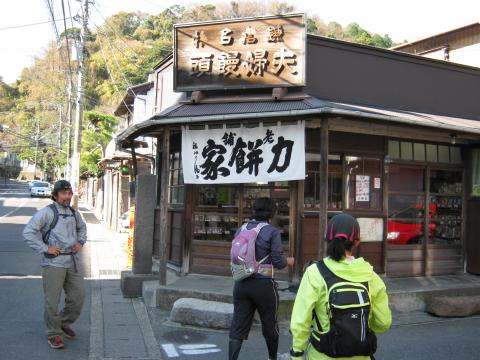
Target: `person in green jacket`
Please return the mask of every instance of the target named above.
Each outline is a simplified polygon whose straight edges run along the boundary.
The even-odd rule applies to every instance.
[[[362,258],[354,258],[352,252],[360,242],[360,231],[358,221],[350,215],[345,213],[334,216],[328,223],[325,239],[328,243],[327,252],[328,257],[323,259],[325,266],[337,277],[353,283],[368,283],[368,293],[370,297],[370,309],[368,321],[368,328],[375,333],[381,333],[386,331],[390,328],[392,319],[385,285],[381,278],[373,271],[373,267]],[[328,332],[330,325],[329,315],[327,314],[328,304],[327,286],[325,280],[320,273],[319,268],[316,263],[307,267],[301,281],[292,312],[290,327],[292,338],[291,359],[299,360],[305,358],[311,360],[318,360],[333,359],[324,353],[317,351],[312,344],[311,336],[314,342],[320,341],[318,335]],[[353,356],[351,357],[338,357],[335,359],[370,360],[371,356]],[[318,321],[311,315],[315,312]]]

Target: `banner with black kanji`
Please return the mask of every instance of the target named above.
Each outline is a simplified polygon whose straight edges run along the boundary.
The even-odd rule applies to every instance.
[[[183,173],[185,183],[201,184],[267,182],[305,179],[305,142],[304,121],[298,121],[295,125],[283,125],[279,123],[272,126],[261,124],[257,127],[222,128],[218,129],[189,129],[187,125],[182,127],[182,151]]]

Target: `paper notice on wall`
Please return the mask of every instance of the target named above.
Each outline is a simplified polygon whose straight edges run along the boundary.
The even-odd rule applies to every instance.
[[[383,219],[379,218],[357,218],[360,227],[361,241],[364,242],[378,242],[383,241]]]
[[[381,187],[381,178],[375,177],[374,180],[374,189],[380,189]]]
[[[370,200],[370,176],[364,175],[356,175],[356,202],[369,202]]]

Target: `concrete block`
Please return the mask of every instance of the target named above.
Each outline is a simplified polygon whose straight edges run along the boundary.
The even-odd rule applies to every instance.
[[[223,329],[229,329],[233,315],[233,304],[190,298],[182,298],[174,302],[170,316],[170,320],[185,325],[191,325],[201,327]]]
[[[465,317],[480,314],[480,296],[438,296],[436,297],[430,297],[426,302],[426,311],[434,315],[442,317]]]
[[[134,274],[128,271],[122,271],[121,276],[121,288],[123,296],[127,298],[134,298],[142,296],[142,283],[145,281],[151,281],[155,280],[158,284],[158,276],[151,274]]]

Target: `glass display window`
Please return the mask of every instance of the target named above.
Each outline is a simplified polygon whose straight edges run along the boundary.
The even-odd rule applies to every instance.
[[[277,208],[277,212],[271,221],[271,224],[280,229],[283,242],[288,244],[289,238],[289,232],[290,192],[288,182],[277,182],[273,183],[252,185],[241,184],[229,185],[204,185],[195,187],[195,200],[193,212],[193,240],[232,241],[236,232],[241,225],[249,220],[253,213],[252,209],[255,199],[259,197],[270,197],[275,203]]]
[[[239,189],[235,187],[210,185],[197,186],[195,192],[195,200],[193,218],[193,240],[230,241],[233,239],[235,233],[239,226]]]
[[[429,238],[429,244],[446,245],[459,245],[461,241],[462,207],[462,174],[460,171],[444,170],[431,170],[430,175],[430,206],[434,208],[434,212],[431,218],[430,225],[432,228],[434,236]]]
[[[381,210],[382,206],[382,183],[381,160],[378,158],[355,156],[345,156],[346,206],[349,209],[358,209]]]
[[[320,164],[319,155],[315,154],[311,154],[307,156],[306,167],[306,177],[304,183],[304,204],[305,210],[313,210],[318,211],[320,207]],[[343,182],[342,159],[341,155],[337,154],[332,154],[328,156],[329,161],[328,166],[328,196],[327,201],[329,210],[333,210],[342,209],[343,205]]]
[[[425,207],[424,205],[425,197],[421,195],[389,194],[389,211],[387,225],[387,240],[389,244],[396,245],[406,245],[419,244],[424,242],[424,211]]]
[[[388,208],[387,231],[387,242],[391,245],[412,245],[424,243],[425,239],[425,177],[426,173],[424,167],[411,167],[400,165],[389,165],[389,185]],[[432,216],[433,207],[429,207],[429,216]],[[429,237],[434,236],[431,231]]]

